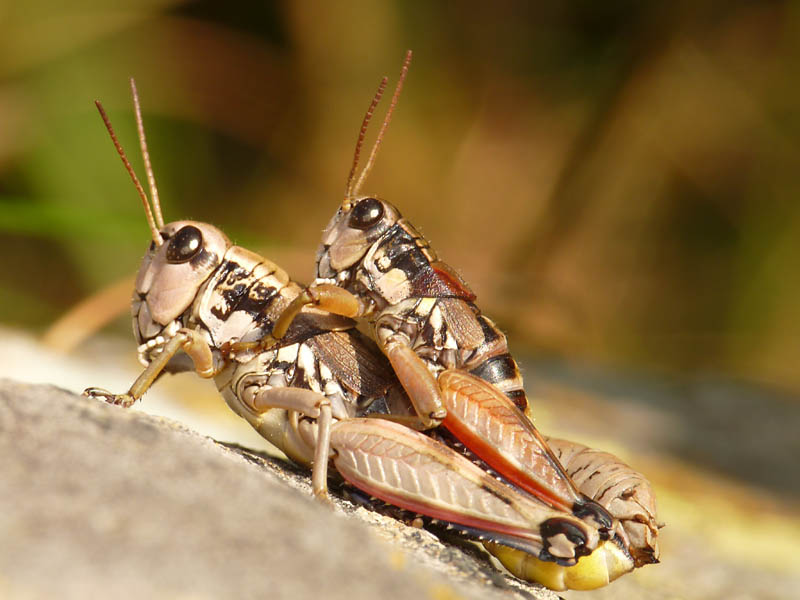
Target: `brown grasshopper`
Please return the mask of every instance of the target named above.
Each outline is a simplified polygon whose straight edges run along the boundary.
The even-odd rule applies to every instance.
[[[296,461],[311,466],[313,491],[319,498],[327,498],[327,470],[329,459],[343,478],[365,492],[407,510],[445,521],[472,535],[562,568],[574,568],[580,558],[602,550],[602,556],[616,556],[596,527],[567,512],[545,504],[491,473],[481,465],[433,438],[395,422],[369,415],[411,416],[413,406],[378,347],[355,329],[355,321],[312,308],[299,312],[278,343],[262,350],[260,340],[271,335],[274,324],[303,290],[282,269],[259,255],[232,244],[220,230],[203,222],[179,221],[164,224],[146,142],[135,84],[131,81],[140,142],[152,198],[152,205],[131,166],[99,101],[98,107],[115,146],[142,199],[152,240],[139,270],[132,301],[134,330],[145,369],[126,393],[118,394],[90,387],[84,393],[117,405],[132,406],[163,372],[195,371],[199,376],[213,379],[229,406],[262,435]]]
[[[609,455],[606,461],[587,460],[575,444],[562,447],[562,456],[570,458],[564,465],[523,411],[530,411],[516,362],[509,354],[506,337],[474,304],[475,295],[452,268],[442,262],[419,232],[390,203],[359,192],[370,170],[397,101],[408,68],[409,52],[390,106],[368,160],[357,181],[355,175],[366,128],[387,83],[384,78],[362,124],[343,203],[326,228],[317,255],[317,280],[293,301],[273,329],[272,338],[261,341],[262,349],[282,337],[292,321],[308,305],[347,317],[366,319],[378,344],[390,362],[415,409],[415,414],[401,421],[424,431],[442,425],[470,450],[504,478],[553,507],[574,515],[597,528],[601,538],[613,541],[627,557],[621,560],[613,551],[613,577],[658,559],[655,499],[646,480]],[[579,463],[585,469],[590,467],[607,486],[579,488],[565,467]],[[600,477],[614,467],[623,468],[632,485],[618,488],[612,476]],[[527,578],[536,577],[525,559],[526,566],[511,570]],[[494,548],[509,564],[519,561]]]

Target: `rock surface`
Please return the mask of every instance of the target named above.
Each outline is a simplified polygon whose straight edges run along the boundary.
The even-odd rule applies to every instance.
[[[68,357],[52,351],[29,335],[0,326],[0,599],[98,597],[97,589],[119,590],[124,575],[149,597],[169,596],[165,572],[181,583],[176,598],[206,598],[224,588],[223,597],[267,596],[266,589],[303,598],[299,588],[278,588],[304,567],[308,578],[316,560],[325,598],[336,595],[336,573],[357,574],[367,594],[377,589],[370,579],[399,573],[400,585],[392,598],[424,591],[422,598],[483,597],[526,598],[555,596],[520,583],[462,549],[440,543],[434,536],[342,501],[335,512],[376,523],[349,523],[309,500],[308,475],[242,450],[241,456],[172,424],[175,420],[209,437],[268,452],[268,444],[222,402],[214,384],[190,374],[162,378],[132,412],[90,403],[47,387],[37,390],[1,381],[3,376],[51,384],[78,391],[90,384],[121,392],[142,372],[128,339],[97,337]],[[798,596],[800,569],[796,548],[800,533],[797,467],[800,402],[772,390],[715,379],[668,379],[570,363],[559,364],[522,358],[537,425],[545,432],[613,452],[649,478],[657,492],[660,519],[668,524],[660,533],[662,564],[642,568],[597,591],[560,593],[567,600],[638,598],[653,600],[781,600]],[[167,529],[176,544],[153,554],[158,570],[132,555],[143,543],[125,545],[126,561],[109,566],[114,555],[95,540],[92,527],[103,527],[103,520],[122,520],[131,532],[102,540],[115,548],[136,529],[126,522],[145,518],[143,527],[177,520],[182,529]],[[211,518],[194,517],[201,524],[185,527],[182,520],[163,516],[192,477],[197,477],[198,501],[207,515],[234,514],[248,526],[211,523]],[[149,455],[158,452],[146,444],[121,452],[141,422],[184,439],[159,453],[176,464],[169,474],[178,489],[174,494],[163,481],[165,466]],[[105,481],[97,472],[105,469],[125,475],[118,459],[148,493],[161,495],[158,503],[137,497],[118,508],[109,503],[116,488],[107,481],[89,493],[81,481]],[[324,567],[341,554],[339,539],[310,523],[332,523],[339,535],[356,527],[360,552],[370,554],[371,562]],[[194,473],[210,451],[227,458],[222,464],[242,472],[235,485],[217,486],[218,468]],[[291,535],[316,535],[317,553],[303,545],[304,563],[294,570],[285,566],[279,552],[298,547]],[[283,530],[268,521],[274,496],[283,519],[289,510],[322,510],[286,523]],[[187,569],[176,571],[186,552],[195,552],[193,571],[202,583],[189,588]],[[247,541],[231,551],[233,534],[252,540],[253,532],[276,542],[266,549]],[[101,436],[92,420],[81,421],[81,410],[109,423],[110,434]],[[206,554],[226,543],[225,565],[214,564]],[[215,505],[220,495],[235,503],[222,510]],[[260,547],[256,566],[248,553]],[[172,420],[146,418],[139,410]],[[71,531],[59,519],[77,522]],[[213,532],[202,538],[193,528]],[[273,475],[284,479],[276,489]],[[242,466],[242,457],[257,464]],[[728,467],[736,463],[736,477]]]
[[[555,593],[522,583],[496,569],[478,551],[443,544],[435,536],[337,498],[334,511],[312,500],[307,475],[284,463],[225,446],[170,421],[83,398],[51,386],[29,385],[0,380],[0,551],[0,598],[25,599],[34,598],[144,598],[153,599],[270,598],[383,599],[519,598],[556,599]]]

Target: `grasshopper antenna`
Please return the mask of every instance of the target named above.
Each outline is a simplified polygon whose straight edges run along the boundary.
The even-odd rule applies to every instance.
[[[149,186],[153,210],[156,224],[159,229],[163,227],[164,223],[160,203],[159,196],[147,146],[146,138],[144,128],[138,93],[134,78],[130,77],[130,83],[134,106],[140,145]]]
[[[164,243],[157,226],[146,194],[129,161],[116,135],[108,117],[100,101],[95,100],[95,104],[100,114],[109,133],[113,143],[125,167],[131,177],[143,203],[149,228],[150,228],[152,238],[157,247]]]
[[[349,210],[351,205],[351,199],[353,196],[353,187],[354,179],[367,129],[376,108],[381,99],[388,81],[388,77],[384,76],[372,101],[363,120],[356,145],[352,167],[348,177],[344,201],[342,207],[345,211]]]
[[[343,205],[347,204],[349,207],[349,200],[352,196],[357,195],[370,172],[373,166],[384,135],[387,129],[392,117],[405,81],[412,56],[412,51],[408,50],[402,67],[400,77],[397,84],[389,107],[380,130],[371,150],[368,160],[358,179],[355,184],[351,186],[352,181],[348,181],[348,197]],[[360,146],[363,140],[363,135],[374,107],[372,104],[362,127],[362,133],[359,137],[359,142],[357,146],[356,160],[360,151]],[[380,100],[380,96],[376,95],[377,100]],[[372,103],[377,104],[376,99]],[[382,88],[378,88],[382,93]],[[355,171],[355,163],[353,169]]]

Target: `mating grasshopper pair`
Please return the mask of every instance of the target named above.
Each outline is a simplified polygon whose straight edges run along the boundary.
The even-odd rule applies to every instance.
[[[359,195],[395,106],[411,58],[409,53],[389,111],[368,161],[357,182],[354,177],[366,127],[387,83],[384,79],[362,125],[344,202],[326,229],[317,259],[318,281],[304,289],[272,262],[232,243],[215,226],[191,221],[163,222],[146,144],[137,93],[132,85],[140,141],[153,204],[136,178],[99,102],[98,108],[142,199],[153,239],[137,277],[133,301],[133,321],[144,371],[126,394],[117,395],[91,387],[85,393],[123,406],[133,405],[163,371],[195,370],[202,377],[212,377],[229,406],[292,459],[312,467],[312,486],[317,497],[326,498],[328,462],[352,485],[391,504],[447,522],[484,543],[515,575],[558,589],[596,588],[639,566],[657,561],[655,500],[646,480],[613,457],[564,440],[546,440],[521,411],[529,410],[516,364],[509,354],[505,336],[474,305],[475,296],[452,269],[440,261],[424,239],[392,205],[373,197]],[[376,343],[358,332],[353,318],[369,319]]]

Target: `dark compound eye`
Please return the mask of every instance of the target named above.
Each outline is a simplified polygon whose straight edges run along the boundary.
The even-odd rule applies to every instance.
[[[185,226],[178,231],[169,241],[166,253],[166,257],[168,262],[173,264],[182,263],[190,260],[202,250],[203,240],[202,234],[199,229],[193,226]]]
[[[349,222],[349,226],[361,230],[366,229],[374,225],[383,217],[384,211],[383,204],[375,198],[366,198],[357,203],[352,210]]]

